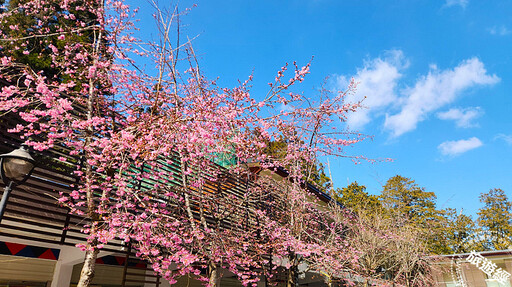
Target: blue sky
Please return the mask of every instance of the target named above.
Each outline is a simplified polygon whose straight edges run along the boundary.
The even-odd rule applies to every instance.
[[[346,159],[329,158],[335,187],[343,187],[354,181],[366,185],[370,193],[379,194],[388,178],[397,174],[414,179],[418,185],[437,194],[439,207],[464,208],[465,212],[474,215],[480,206],[478,196],[492,188],[501,188],[512,198],[512,68],[512,0],[401,0],[387,1],[353,0],[223,1],[196,1],[197,6],[183,20],[182,34],[195,38],[194,46],[202,68],[210,78],[218,78],[219,85],[232,87],[253,73],[254,77],[252,94],[264,94],[280,66],[295,61],[304,65],[314,56],[310,74],[300,88],[308,96],[329,76],[329,84],[343,90],[351,76],[359,82],[358,91],[349,101],[354,101],[366,97],[364,103],[367,109],[349,116],[349,124],[352,129],[374,136],[372,141],[368,141],[347,149],[347,154],[356,155],[361,154],[371,158],[393,158],[394,162],[364,163],[357,165]],[[146,35],[151,35],[151,21],[146,7],[141,7],[142,28]],[[190,7],[192,2],[180,1],[180,7]]]

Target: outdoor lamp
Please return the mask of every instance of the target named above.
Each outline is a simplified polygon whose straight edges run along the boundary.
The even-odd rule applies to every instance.
[[[9,153],[0,155],[0,177],[6,186],[0,203],[0,223],[4,213],[8,198],[13,187],[21,184],[29,178],[35,166],[35,160],[30,155],[25,146],[21,146],[21,147]]]

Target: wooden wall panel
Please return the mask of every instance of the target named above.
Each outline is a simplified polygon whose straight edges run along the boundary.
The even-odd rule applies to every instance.
[[[21,257],[2,255],[0,255],[0,282],[11,281],[47,282],[52,280],[53,272],[55,267],[56,261],[54,260],[40,259]]]

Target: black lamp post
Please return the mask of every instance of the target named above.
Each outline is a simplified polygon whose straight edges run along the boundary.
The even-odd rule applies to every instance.
[[[0,155],[0,177],[6,186],[0,203],[0,223],[4,213],[8,198],[11,192],[13,187],[24,183],[30,176],[35,166],[35,162],[24,145],[9,153]]]

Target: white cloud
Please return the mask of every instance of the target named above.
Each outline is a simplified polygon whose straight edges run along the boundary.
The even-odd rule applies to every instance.
[[[438,113],[437,115],[439,119],[446,120],[454,120],[457,126],[463,128],[468,128],[478,126],[472,121],[483,114],[483,111],[478,107],[473,108],[467,108],[463,109],[453,108],[447,111]]]
[[[507,144],[512,145],[512,135],[500,134],[499,134],[493,139],[500,139],[504,140]]]
[[[365,62],[363,68],[359,68],[356,74],[351,77],[339,76],[335,78],[337,88],[342,89],[346,88],[350,78],[354,78],[358,84],[356,93],[348,96],[345,101],[353,103],[361,101],[365,109],[361,109],[354,113],[348,113],[347,122],[351,129],[361,129],[370,122],[374,114],[382,112],[384,108],[396,102],[398,98],[395,90],[398,81],[402,76],[400,70],[404,69],[408,64],[401,50],[393,50],[388,52],[384,58],[376,58]]]
[[[483,145],[483,144],[478,138],[474,137],[471,138],[466,140],[451,141],[447,141],[442,143],[438,146],[439,151],[440,149],[441,154],[451,156],[456,156],[471,150],[479,147]]]
[[[454,6],[460,6],[464,8],[467,6],[468,2],[468,0],[446,0],[445,4],[447,7]]]
[[[399,113],[392,115],[386,115],[384,127],[392,132],[392,136],[397,137],[407,132],[414,130],[419,122],[425,120],[430,113],[446,105],[451,103],[465,90],[478,85],[490,85],[499,82],[500,78],[495,75],[488,75],[484,67],[484,64],[475,58],[464,61],[458,66],[451,70],[445,70],[439,71],[436,67],[431,65],[431,69],[427,76],[423,76],[416,82],[415,86],[404,91],[404,98],[400,100],[403,104]]]
[[[365,61],[363,67],[359,68],[353,77],[358,84],[356,93],[347,96],[346,101],[352,103],[362,101],[362,105],[366,108],[347,115],[347,123],[351,129],[362,129],[367,124],[380,116],[385,116],[384,128],[390,132],[392,137],[397,137],[416,128],[418,123],[424,120],[432,113],[454,102],[462,93],[468,89],[483,85],[491,85],[500,81],[499,76],[488,74],[482,62],[475,57],[464,61],[459,65],[451,69],[440,70],[435,64],[431,64],[429,73],[418,78],[412,87],[399,90],[400,82],[403,76],[403,72],[409,64],[402,51],[398,50],[388,51],[386,56]],[[452,109],[438,114],[439,119],[454,120],[459,127],[469,127],[476,126],[472,121],[484,113],[478,108],[469,108],[467,109]],[[351,77],[342,75],[333,77],[336,88],[343,90],[348,84]]]
[[[501,26],[494,26],[488,30],[491,35],[495,35],[504,36],[509,34],[512,33],[512,31],[507,28],[507,27],[503,25]]]

